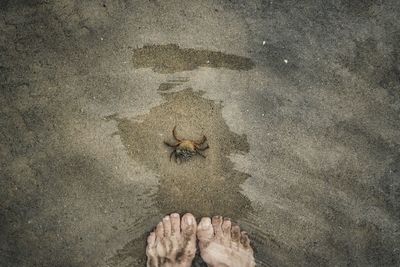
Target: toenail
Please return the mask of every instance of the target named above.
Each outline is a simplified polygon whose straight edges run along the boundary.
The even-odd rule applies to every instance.
[[[211,219],[215,220],[219,220],[222,219],[222,216],[217,216],[219,215],[215,216]]]
[[[171,218],[172,217],[176,218],[179,217],[179,214],[175,213],[171,214]]]
[[[185,217],[185,220],[188,225],[192,225],[193,223],[193,218],[191,217]]]
[[[200,223],[200,227],[204,229],[206,229],[210,227],[211,225],[211,219],[206,217],[205,217],[201,219]]]

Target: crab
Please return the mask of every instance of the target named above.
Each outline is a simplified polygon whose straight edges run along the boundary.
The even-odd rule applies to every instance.
[[[177,137],[176,130],[176,126],[172,129],[172,134],[174,138],[177,142],[174,144],[164,141],[164,143],[168,146],[169,146],[175,149],[170,153],[170,160],[171,162],[172,156],[175,156],[175,160],[178,164],[178,159],[180,161],[179,162],[186,161],[190,159],[195,155],[197,154],[203,157],[204,158],[206,158],[206,156],[199,152],[205,150],[209,148],[209,145],[203,146],[207,139],[205,135],[203,135],[202,139],[199,141],[195,141],[187,139],[181,139]]]

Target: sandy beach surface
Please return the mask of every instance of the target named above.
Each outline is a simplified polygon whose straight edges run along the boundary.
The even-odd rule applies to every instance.
[[[197,217],[219,215],[229,217],[249,233],[258,266],[400,266],[400,1],[283,0],[149,1],[107,0],[1,0],[0,5],[0,266],[14,267],[35,266],[145,266],[145,241],[148,234],[165,214],[191,212]],[[197,156],[181,164],[169,159],[171,149],[163,141],[173,141],[172,130],[175,125],[180,138],[199,140],[205,134],[210,148],[204,152],[205,158]],[[197,256],[193,266],[206,266]]]

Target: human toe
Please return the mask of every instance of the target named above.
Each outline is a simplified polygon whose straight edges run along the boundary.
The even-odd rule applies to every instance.
[[[182,233],[184,236],[189,238],[195,240],[196,236],[197,225],[196,220],[192,214],[188,213],[182,217],[181,226]]]
[[[240,227],[237,225],[233,225],[231,229],[231,239],[232,247],[237,248],[239,248],[240,240]]]
[[[181,227],[180,223],[181,223],[180,219],[180,215],[177,213],[173,213],[170,215],[171,225],[171,235],[174,236],[178,236],[180,235]]]
[[[164,235],[165,237],[169,237],[171,234],[171,221],[170,216],[166,215],[168,216],[165,216],[162,220],[163,227],[164,231]]]
[[[221,239],[223,236],[222,228],[222,224],[223,220],[222,221],[222,216],[214,216],[212,219],[212,224],[214,232],[215,235],[217,239]]]
[[[189,213],[187,213],[182,217],[181,224],[181,233],[183,244],[183,248],[181,257],[180,261],[189,261],[191,262],[195,255],[196,247],[196,230],[197,226],[196,221],[193,215]]]
[[[163,223],[161,222],[159,222],[156,227],[155,233],[156,237],[156,241],[159,241],[163,239],[164,235],[164,230]]]
[[[245,250],[251,249],[250,242],[250,240],[247,233],[248,232],[242,231],[240,235],[240,243]]]
[[[197,238],[198,238],[200,242],[199,241],[200,246],[205,245],[210,241],[211,241],[214,235],[213,226],[212,228],[211,219],[208,217],[203,217],[200,222],[197,228]]]
[[[231,239],[231,220],[228,218],[224,218],[224,221],[222,225],[223,237],[224,242],[226,245],[230,245]]]

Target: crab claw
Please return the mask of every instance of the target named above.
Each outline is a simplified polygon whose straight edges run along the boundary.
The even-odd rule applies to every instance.
[[[199,142],[194,142],[198,145],[202,145],[207,139],[207,138],[204,134],[202,138]]]

